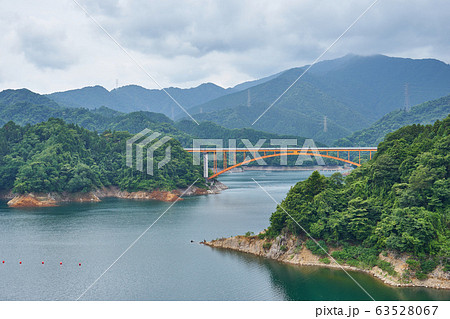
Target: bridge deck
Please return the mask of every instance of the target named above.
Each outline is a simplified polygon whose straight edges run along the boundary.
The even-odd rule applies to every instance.
[[[204,147],[200,148],[183,148],[189,152],[247,152],[256,151],[260,152],[269,151],[278,151],[282,152],[291,151],[312,151],[310,152],[319,151],[377,151],[377,147],[329,147],[307,148],[286,148],[274,147],[252,148],[218,148],[212,147],[210,148]]]

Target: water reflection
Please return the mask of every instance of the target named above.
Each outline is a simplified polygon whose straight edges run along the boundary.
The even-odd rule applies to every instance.
[[[320,300],[327,301],[368,301],[372,299],[343,271],[321,267],[291,265],[241,252],[222,249],[214,249],[218,254],[222,254],[239,259],[248,264],[253,263],[258,265],[266,271],[270,277],[272,288],[283,295],[285,300],[308,301]],[[433,289],[418,287],[405,287],[401,288],[388,286],[370,275],[358,272],[348,272],[374,299],[379,301],[400,300],[450,300],[450,291]]]

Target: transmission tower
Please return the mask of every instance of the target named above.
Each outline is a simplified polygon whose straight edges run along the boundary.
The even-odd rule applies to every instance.
[[[248,94],[247,103],[247,107],[250,107],[251,106],[251,102],[250,89],[248,89]]]
[[[324,116],[323,125],[323,132],[327,132],[327,116]]]

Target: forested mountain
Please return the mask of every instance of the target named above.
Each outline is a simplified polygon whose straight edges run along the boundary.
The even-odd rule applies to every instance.
[[[331,244],[338,244],[345,248],[341,251],[334,252],[332,256],[339,261],[358,266],[371,268],[379,263],[378,254],[383,250],[411,253],[415,257],[407,262],[418,279],[423,278],[440,263],[446,265],[446,271],[450,271],[450,124],[450,117],[427,126],[417,125],[406,126],[388,135],[380,145],[373,159],[354,170],[345,180],[339,173],[327,178],[315,171],[307,181],[298,182],[289,192],[280,205],[315,238],[320,238]],[[298,226],[279,206],[270,219],[270,226],[265,234],[269,237],[274,237],[284,231],[300,235],[304,233]],[[314,242],[308,244],[314,250]]]
[[[337,137],[350,135],[353,131],[367,127],[370,123],[364,116],[322,92],[308,83],[301,83],[294,87],[253,126],[251,125],[269,106],[295,79],[298,73],[288,72],[283,75],[283,81],[277,81],[276,86],[271,81],[250,89],[246,92],[242,92],[229,95],[208,105],[214,108],[220,106],[222,102],[231,107],[208,113],[204,108],[201,114],[195,114],[194,118],[201,121],[211,121],[228,128],[240,128],[249,127],[274,133],[295,135],[301,132],[308,137],[324,143],[329,143]],[[327,128],[324,127],[324,114],[328,114],[327,119]],[[246,103],[250,94],[250,103]],[[240,104],[242,100],[246,100],[245,104]]]
[[[253,126],[252,124],[298,77],[308,67],[294,68],[258,80],[241,83],[232,88],[225,89],[211,83],[206,83],[194,88],[187,89],[171,88],[165,89],[198,121],[210,121],[229,128],[241,128],[248,127],[273,133],[303,136],[328,144],[365,128],[388,113],[404,106],[406,97],[414,105],[450,94],[450,66],[440,61],[429,59],[419,60],[389,57],[380,55],[365,56],[348,55],[342,58],[317,63],[262,117]],[[151,90],[135,85],[129,85],[109,91],[102,87],[97,86],[49,94],[50,98],[63,106],[94,109],[104,106],[121,112],[146,111],[162,113],[169,117],[187,118],[186,114],[161,90]]]
[[[450,66],[440,61],[429,59],[419,60],[396,58],[379,55],[366,57],[349,55],[339,59],[321,62],[315,65],[252,127],[258,129],[281,134],[290,134],[310,137],[323,142],[329,143],[338,138],[347,136],[366,127],[387,113],[404,106],[406,93],[412,106],[450,94]],[[243,91],[229,94],[189,109],[197,120],[209,120],[229,128],[250,127],[258,117],[306,69],[305,67],[288,70],[282,73],[276,78]]]
[[[54,109],[58,109],[60,106],[55,102],[46,97],[46,96],[35,93],[27,89],[21,89],[15,90],[11,89],[7,89],[0,92],[0,104],[2,107],[2,112],[6,112],[5,107],[14,105],[17,106],[24,105],[24,104],[45,108],[45,110]]]
[[[57,104],[45,96],[40,95],[25,89],[18,90],[7,90],[0,92],[0,126],[12,120],[19,125],[32,124],[36,124],[47,120],[50,118],[60,118],[67,122],[77,124],[87,129],[100,132],[107,130],[129,131],[131,133],[136,133],[146,128],[154,129],[166,133],[170,133],[175,137],[185,135],[174,128],[170,119],[164,115],[159,113],[139,111],[126,114],[104,107],[92,110],[84,108],[74,108],[62,107]]]
[[[154,171],[154,176],[134,172],[125,165],[125,143],[132,135],[127,132],[114,132],[106,131],[99,135],[73,124],[67,124],[60,119],[53,119],[30,126],[21,127],[12,122],[8,122],[0,130],[0,191],[12,191],[20,194],[34,192],[40,193],[51,192],[86,192],[106,186],[117,186],[124,190],[131,191],[168,190],[187,187],[199,178],[198,187],[204,183],[201,167],[192,165],[192,155],[184,151],[180,143],[174,139],[170,140],[171,150],[171,161],[160,169]],[[155,162],[162,160],[165,156],[164,148],[158,148],[155,153]]]
[[[304,137],[288,136],[281,136],[276,134],[259,131],[252,129],[239,129],[233,130],[225,128],[211,122],[203,122],[198,125],[190,121],[174,122],[163,114],[151,112],[141,111],[126,113],[119,112],[105,107],[94,109],[61,107],[53,101],[46,97],[32,92],[26,89],[19,90],[7,90],[0,92],[0,126],[12,121],[20,125],[36,124],[47,120],[52,117],[60,118],[69,123],[77,124],[89,130],[100,132],[107,130],[116,131],[127,131],[134,134],[139,132],[146,128],[166,134],[177,139],[185,147],[192,147],[192,138],[224,139],[225,143],[229,139],[238,139],[238,146],[243,146],[239,139],[248,139],[254,144],[261,138],[269,139],[274,138],[297,138],[299,145],[303,146]]]
[[[437,120],[445,118],[450,112],[450,95],[445,97],[414,106],[411,110],[400,109],[390,112],[366,129],[354,133],[350,136],[339,140],[335,142],[335,145],[340,146],[374,146],[381,142],[387,134],[396,130],[403,126],[414,124],[429,124],[433,123]]]
[[[109,91],[100,86],[87,87],[63,92],[52,93],[47,96],[62,106],[73,107],[82,107],[90,109],[94,109],[103,106],[123,112],[146,111],[162,113],[170,117],[182,114],[186,115],[163,90],[148,89],[135,85],[129,85]],[[187,109],[195,105],[200,104],[219,97],[229,93],[231,89],[225,89],[209,82],[196,87],[188,89],[172,88],[174,87],[164,89],[185,108]]]
[[[48,94],[47,96],[62,106],[93,109],[99,108],[103,106],[122,112],[146,111],[162,113],[169,117],[186,116],[186,114],[163,90],[153,89],[147,89],[137,85],[127,85],[109,91],[101,86],[94,86]],[[239,84],[232,88],[225,89],[212,83],[205,83],[193,88],[184,89],[173,87],[164,89],[169,94],[186,109],[234,92],[237,92],[268,81],[278,76],[280,74],[275,74],[264,78]]]

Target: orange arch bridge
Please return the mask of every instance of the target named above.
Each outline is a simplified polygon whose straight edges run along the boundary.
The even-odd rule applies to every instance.
[[[372,159],[372,153],[377,151],[377,147],[347,147],[343,148],[335,147],[329,147],[327,148],[311,148],[307,149],[297,148],[289,148],[285,149],[275,148],[261,148],[257,149],[247,148],[186,148],[186,152],[203,154],[204,160],[204,176],[211,179],[216,177],[234,168],[256,161],[266,158],[295,155],[318,156],[332,159],[351,164],[357,166],[357,167],[361,165],[361,152],[369,153],[369,158]],[[211,154],[213,158],[213,175],[208,177],[208,154]],[[239,163],[236,162],[236,154],[243,154],[243,161]],[[357,162],[350,160],[350,153],[357,153]],[[221,170],[218,166],[218,160],[223,160],[223,167]],[[246,159],[247,154],[251,154],[252,158]]]

